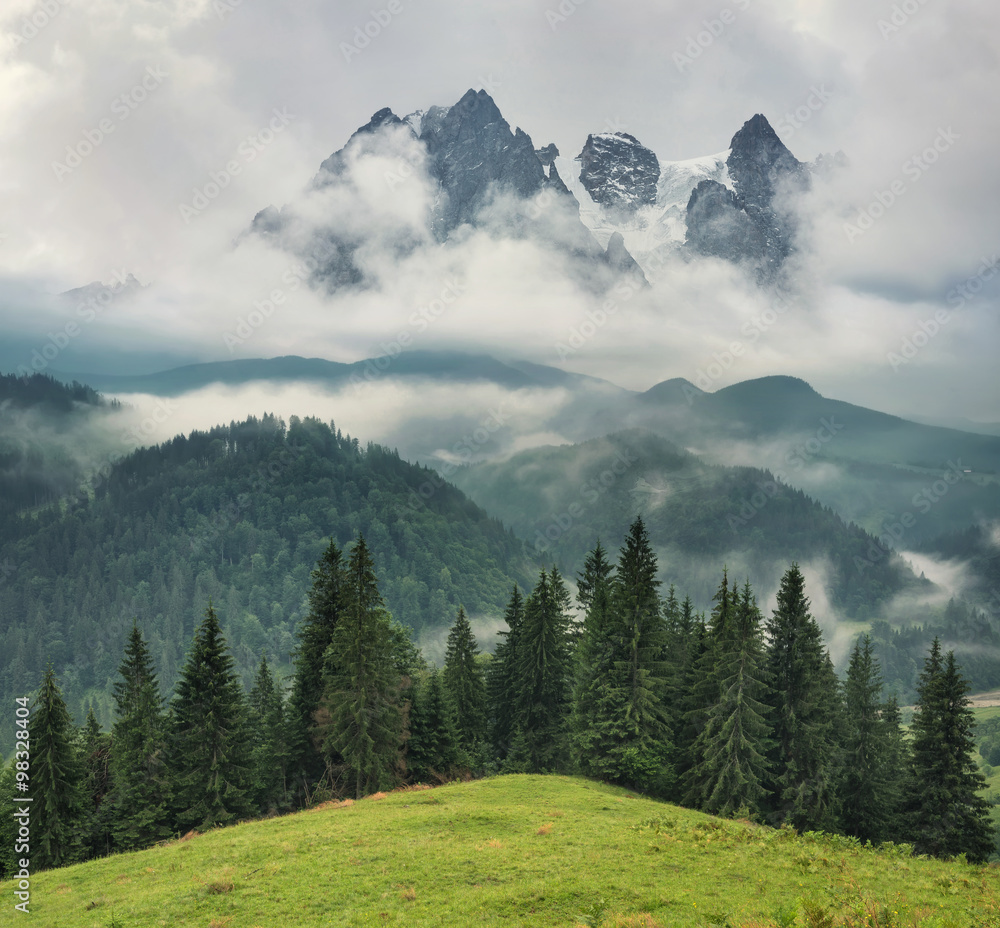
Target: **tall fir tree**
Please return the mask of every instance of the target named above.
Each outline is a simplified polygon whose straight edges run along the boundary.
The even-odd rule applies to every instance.
[[[987,784],[974,759],[976,744],[973,736],[975,721],[968,697],[969,686],[959,671],[953,651],[942,659],[939,640],[935,638],[918,683],[917,710],[912,721],[913,749],[908,808],[913,841],[918,852],[948,858],[963,853],[973,862],[983,862],[995,850],[988,804],[979,794]]]
[[[211,601],[196,632],[172,700],[172,725],[170,749],[172,777],[175,787],[173,798],[176,824],[180,830],[209,828],[232,823],[251,812],[251,762],[244,695]]]
[[[716,644],[716,663],[712,672],[718,691],[717,701],[709,710],[705,727],[695,743],[695,755],[700,758],[694,767],[699,807],[716,815],[731,816],[737,813],[755,815],[760,812],[767,794],[765,786],[769,767],[767,755],[770,747],[767,700],[769,694],[764,667],[764,651],[762,635],[762,618],[748,579],[741,594],[733,596],[727,606],[732,612],[725,624],[725,631]]]
[[[422,684],[417,686],[410,712],[410,736],[407,745],[407,763],[408,771],[413,779],[428,782],[446,782],[466,760],[462,747],[456,711],[450,691],[442,681],[442,675],[439,671],[433,670],[427,673]]]
[[[578,602],[584,611],[583,627],[574,662],[575,670],[572,731],[573,751],[576,766],[583,775],[595,778],[608,778],[614,773],[610,760],[617,742],[619,726],[616,710],[622,700],[611,684],[616,656],[611,624],[611,588],[614,569],[599,541],[588,555],[578,582]]]
[[[845,730],[843,775],[840,786],[842,827],[846,833],[865,841],[878,842],[889,840],[894,836],[893,827],[896,820],[896,805],[899,799],[895,789],[896,772],[890,762],[891,739],[892,735],[882,699],[883,680],[879,661],[875,658],[871,637],[865,634],[856,643],[851,655],[844,688],[844,707]]]
[[[312,585],[308,595],[309,611],[298,633],[299,641],[294,660],[294,676],[287,706],[289,787],[298,799],[308,803],[312,786],[324,775],[325,763],[321,742],[320,723],[328,723],[327,709],[323,707],[325,660],[336,628],[345,609],[346,597],[346,567],[341,549],[331,539],[312,574]]]
[[[836,733],[840,697],[837,680],[828,654],[823,646],[821,630],[811,614],[804,590],[805,580],[797,564],[792,564],[782,578],[777,596],[777,605],[767,627],[769,642],[766,667],[772,688],[771,715],[775,747],[772,756],[771,800],[770,809],[774,821],[788,823],[799,829],[835,829],[838,822],[835,785],[838,771]]]
[[[496,645],[487,673],[487,731],[492,750],[497,760],[502,761],[509,751],[516,723],[517,701],[517,653],[524,613],[524,598],[515,583],[504,613],[504,620],[508,627],[507,631],[498,632],[502,640]]]
[[[461,745],[470,759],[480,754],[485,734],[486,712],[486,686],[483,671],[478,661],[479,648],[464,608],[460,606],[455,622],[449,632],[443,671],[443,682],[450,694],[455,707]]]
[[[113,687],[117,715],[112,730],[110,765],[113,786],[109,799],[110,824],[115,847],[120,850],[134,850],[146,847],[169,835],[170,777],[167,766],[167,734],[161,694],[151,655],[135,622],[128,638],[119,672],[120,678]]]
[[[86,822],[86,800],[84,794],[85,771],[77,743],[75,730],[51,665],[46,672],[40,689],[36,696],[29,721],[29,741],[31,749],[29,796],[31,800],[31,860],[33,869],[45,869],[75,862],[83,857],[82,832]]]
[[[275,684],[266,659],[266,655],[262,655],[251,691],[247,697],[251,751],[251,764],[254,804],[261,813],[270,813],[285,810],[288,806],[288,751],[284,708],[281,693]]]
[[[541,570],[539,579],[524,605],[524,615],[519,629],[513,692],[516,699],[515,731],[519,728],[526,745],[530,772],[553,772],[566,770],[569,758],[567,738],[571,680],[569,619],[563,610],[562,597],[554,590],[548,572]]]
[[[112,851],[112,841],[108,797],[113,786],[110,768],[111,736],[102,731],[91,707],[88,711],[87,719],[79,734],[80,749],[85,772],[83,787],[85,810],[84,823],[82,827],[85,857],[106,856]]]
[[[668,694],[668,666],[665,658],[668,645],[667,627],[662,615],[658,591],[657,560],[641,517],[637,517],[631,525],[620,553],[611,588],[611,634],[615,650],[610,692],[618,698],[619,741],[613,752],[614,780],[628,786],[664,794],[672,786],[674,774],[670,725],[665,700]]]
[[[403,717],[399,705],[400,675],[396,666],[391,621],[380,592],[373,562],[364,538],[360,533],[350,555],[345,584],[345,605],[327,652],[327,678],[326,701],[330,709],[330,720],[324,742],[336,781],[360,799],[364,794],[393,786],[400,772]]]

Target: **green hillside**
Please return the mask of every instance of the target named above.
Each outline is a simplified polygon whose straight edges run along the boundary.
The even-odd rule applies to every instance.
[[[879,605],[904,589],[921,586],[903,564],[877,547],[874,539],[858,527],[844,523],[835,513],[761,469],[711,466],[659,436],[642,430],[629,430],[575,445],[529,449],[501,462],[483,463],[456,473],[453,481],[476,501],[527,540],[536,552],[561,559],[567,571],[576,571],[597,536],[607,542],[622,537],[632,519],[641,514],[660,557],[663,579],[692,597],[699,609],[708,603],[717,583],[716,564],[727,563],[733,576],[748,575],[756,590],[773,589],[788,562],[822,559],[829,564],[829,596],[836,607],[848,616],[865,619],[878,614]],[[872,562],[859,571],[857,558]]]
[[[903,847],[869,851],[844,838],[805,835],[707,816],[584,779],[552,776],[507,776],[427,790],[412,789],[353,803],[331,803],[303,813],[189,836],[140,853],[125,854],[31,876],[31,922],[39,928],[91,928],[196,925],[208,928],[266,928],[284,924],[300,926],[593,926],[597,928],[669,928],[721,926],[740,928],[983,928],[1000,925],[1000,874],[993,868],[910,857]],[[12,904],[13,883],[0,884],[7,906]]]
[[[134,617],[146,633],[161,680],[173,682],[194,628],[210,599],[215,603],[240,672],[248,681],[264,650],[280,667],[296,644],[294,636],[314,566],[331,537],[344,546],[363,532],[371,549],[386,600],[395,618],[413,630],[447,628],[461,603],[470,614],[499,617],[514,581],[524,584],[528,572],[522,543],[452,486],[379,445],[364,446],[321,421],[292,419],[288,426],[271,415],[176,438],[157,447],[138,450],[116,465],[91,498],[0,521],[0,564],[11,565],[0,584],[0,700],[33,691],[50,661],[58,674],[71,712],[82,721],[91,704],[104,727],[110,726],[110,688]],[[0,751],[10,752],[13,728],[10,714],[0,720]]]

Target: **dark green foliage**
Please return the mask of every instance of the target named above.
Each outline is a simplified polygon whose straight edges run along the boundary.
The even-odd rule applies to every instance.
[[[19,869],[18,862],[24,855],[14,852],[20,820],[16,820],[12,815],[18,808],[15,804],[17,797],[22,794],[16,788],[15,756],[8,763],[0,766],[0,806],[5,812],[0,818],[0,880],[10,880]]]
[[[578,584],[578,601],[585,612],[582,633],[576,652],[572,731],[573,749],[578,768],[584,775],[597,778],[609,776],[610,768],[608,762],[617,741],[619,721],[615,714],[618,701],[612,687],[616,646],[612,637],[611,586],[614,569],[599,541],[593,551],[588,554]]]
[[[263,814],[287,809],[289,804],[288,787],[288,752],[284,709],[281,694],[274,682],[265,655],[262,656],[253,687],[248,696],[248,709],[254,806]]]
[[[112,787],[110,755],[111,751],[111,736],[101,731],[93,711],[89,711],[84,727],[79,733],[79,742],[85,773],[85,778],[82,786],[84,799],[84,820],[82,827],[85,857],[100,856],[110,853],[112,845],[110,803],[106,802]]]
[[[201,829],[228,824],[248,815],[251,809],[250,792],[252,788],[245,700],[215,611],[210,602],[203,621],[197,630],[172,702],[172,726],[170,750],[170,775],[174,790],[173,801],[177,826],[180,830]]]
[[[773,793],[770,808],[774,821],[788,823],[801,830],[834,829],[837,819],[835,780],[837,772],[835,738],[840,696],[831,661],[822,644],[822,634],[810,611],[804,591],[804,579],[797,565],[793,564],[783,577],[777,596],[777,604],[767,628],[770,641],[766,666],[772,690],[771,714],[775,747],[772,756],[772,775],[769,786]]]
[[[82,721],[91,702],[104,729],[113,724],[110,696],[124,641],[137,614],[161,681],[176,681],[198,617],[211,597],[241,677],[249,685],[264,649],[277,671],[290,674],[288,656],[296,647],[295,629],[305,623],[311,572],[331,540],[344,549],[362,530],[378,570],[388,607],[399,621],[412,630],[445,626],[462,602],[470,614],[500,615],[512,584],[530,575],[522,543],[452,486],[380,446],[361,446],[320,420],[292,418],[288,426],[271,415],[171,439],[160,446],[134,451],[105,473],[91,496],[19,517],[0,515],[0,628],[0,649],[7,673],[0,674],[0,699],[7,702],[35,687],[50,660],[63,685],[68,708]],[[12,749],[13,722],[0,715],[0,752]],[[417,491],[434,477],[434,494],[424,501]]]
[[[502,640],[496,645],[487,676],[487,727],[489,742],[497,758],[502,760],[507,756],[516,725],[517,683],[517,656],[524,613],[524,600],[518,586],[514,584],[504,615],[509,631],[498,633]]]
[[[731,600],[723,594],[720,606],[729,615],[720,619],[719,634],[714,643],[716,662],[710,673],[719,691],[715,703],[708,709],[705,727],[694,743],[693,785],[701,808],[714,814],[729,816],[739,813],[754,815],[761,811],[768,793],[765,787],[769,770],[770,729],[766,702],[770,694],[766,681],[760,611],[748,580],[739,595],[733,593]],[[720,592],[726,589],[725,577]]]
[[[139,849],[169,835],[170,778],[173,772],[167,769],[166,726],[161,695],[151,656],[137,625],[133,624],[119,670],[120,679],[113,685],[116,713],[109,759],[112,778],[112,788],[108,805],[111,830],[115,846],[121,850]]]
[[[514,670],[515,728],[520,728],[526,745],[530,772],[551,772],[564,770],[568,763],[568,746],[567,742],[571,676],[571,654],[568,616],[563,610],[565,601],[558,586],[554,587],[547,572],[543,570],[534,589],[525,601],[523,619],[519,628]]]
[[[422,684],[417,686],[410,712],[410,736],[407,747],[407,766],[412,779],[425,782],[446,782],[467,759],[462,748],[455,706],[448,688],[442,683],[442,674],[436,670],[428,673]]]
[[[324,745],[329,754],[331,771],[339,784],[359,798],[368,793],[393,786],[398,778],[402,732],[402,717],[399,704],[400,675],[396,667],[390,619],[384,605],[370,553],[363,537],[359,535],[349,560],[345,585],[345,608],[335,629],[326,660],[327,679],[325,699],[331,714]]]
[[[906,805],[915,846],[921,852],[942,857],[954,856],[963,853],[972,861],[983,861],[995,850],[987,803],[978,793],[986,783],[975,762],[974,719],[967,695],[969,686],[958,670],[953,651],[942,659],[939,640],[934,639],[918,684],[918,707],[912,722],[912,772]]]
[[[883,842],[898,834],[899,778],[905,768],[898,722],[899,711],[895,703],[883,704],[881,671],[869,636],[865,635],[856,644],[851,656],[844,687],[844,760],[841,786],[843,830],[864,841]]]
[[[443,681],[453,700],[457,716],[457,724],[462,746],[468,752],[473,753],[485,737],[486,693],[483,671],[476,660],[479,648],[464,610],[460,605],[455,622],[448,635],[443,674]]]
[[[312,574],[312,584],[308,596],[309,610],[305,620],[298,632],[299,642],[295,657],[295,673],[289,700],[288,722],[289,740],[289,761],[296,782],[295,791],[307,797],[309,788],[323,773],[324,762],[317,733],[317,716],[324,694],[324,662],[336,628],[346,606],[346,574],[341,549],[331,539]]]
[[[33,705],[29,725],[29,737],[31,749],[30,783],[31,813],[31,859],[34,870],[61,866],[79,860],[83,854],[83,834],[87,824],[86,798],[84,794],[85,771],[72,722],[56,680],[52,667],[47,670]]]

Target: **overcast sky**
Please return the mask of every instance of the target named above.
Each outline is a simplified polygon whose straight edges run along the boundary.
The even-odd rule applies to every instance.
[[[251,0],[4,0],[0,22],[0,368],[13,371],[50,343],[65,343],[50,363],[61,370],[143,371],[184,362],[293,354],[353,360],[372,355],[407,326],[410,314],[459,275],[465,289],[453,312],[422,334],[418,347],[478,348],[601,376],[637,390],[676,375],[695,380],[735,341],[746,349],[708,388],[776,372],[802,376],[827,395],[902,414],[1000,421],[998,287],[982,271],[1000,252],[1000,107],[1000,8],[988,0],[798,0],[712,0],[692,3],[529,0],[392,0],[299,0],[290,6]],[[300,288],[281,313],[234,349],[224,336],[283,280],[290,258],[236,241],[259,208],[296,199],[324,159],[384,105],[398,114],[456,101],[470,87],[488,89],[510,124],[573,157],[592,131],[627,130],[667,161],[720,152],[747,118],[761,111],[801,161],[840,149],[851,159],[848,172],[809,202],[796,308],[750,338],[745,327],[767,309],[767,300],[714,261],[668,273],[648,295],[633,301],[570,358],[554,350],[586,316],[588,298],[529,248],[478,240],[444,258],[424,253],[373,295],[328,300]],[[44,296],[126,272],[151,285],[141,299],[90,320]],[[376,215],[419,210],[426,192],[417,184],[372,207]],[[844,228],[895,184],[894,202],[858,237]],[[222,171],[229,182],[204,209],[195,194]],[[907,338],[920,343],[913,357],[892,363]],[[968,299],[953,290],[969,281]]]

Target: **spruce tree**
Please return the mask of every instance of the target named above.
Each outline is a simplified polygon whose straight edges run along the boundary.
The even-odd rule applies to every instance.
[[[176,822],[180,830],[203,829],[229,824],[250,813],[252,789],[246,709],[243,692],[214,609],[209,602],[204,619],[197,629],[172,701],[171,772],[175,787],[173,799]]]
[[[947,858],[963,853],[973,862],[984,862],[994,849],[988,803],[978,794],[987,784],[974,759],[976,744],[973,736],[975,721],[967,694],[970,688],[959,670],[952,651],[942,660],[939,641],[935,638],[919,680],[917,708],[911,727],[913,738],[913,762],[908,804],[913,841],[919,852]]]
[[[84,725],[79,734],[81,754],[85,772],[83,787],[85,813],[83,827],[84,857],[105,856],[111,852],[112,837],[111,833],[108,797],[111,791],[112,783],[110,768],[111,737],[102,731],[91,707]]]
[[[248,707],[251,753],[251,763],[254,804],[260,812],[265,813],[283,810],[288,806],[287,783],[288,754],[284,708],[281,694],[275,684],[266,659],[266,655],[262,655],[253,686],[248,696]]]
[[[698,805],[706,811],[717,815],[758,814],[768,793],[765,787],[769,765],[767,754],[770,748],[766,684],[761,623],[762,618],[748,579],[741,594],[733,597],[730,616],[725,623],[725,633],[716,644],[716,663],[711,674],[718,687],[718,699],[709,710],[705,727],[695,743],[695,755],[701,758],[695,765],[693,780],[696,785]]]
[[[110,825],[115,847],[120,850],[134,850],[146,847],[169,835],[170,776],[167,766],[166,723],[163,712],[163,703],[151,655],[135,622],[128,638],[119,672],[120,678],[113,687],[116,709],[110,752],[110,767],[113,785],[109,800]]]
[[[845,718],[844,764],[841,785],[841,813],[844,832],[862,840],[876,843],[890,839],[897,799],[894,787],[895,772],[890,764],[890,743],[891,733],[882,700],[882,677],[880,665],[874,655],[870,636],[866,635],[857,641],[851,655],[844,688]]]
[[[448,635],[443,674],[443,682],[450,694],[457,716],[457,723],[462,747],[470,757],[478,755],[485,735],[486,707],[486,686],[483,672],[477,660],[479,648],[464,609],[460,606],[456,619]]]
[[[622,700],[611,684],[616,654],[611,625],[611,585],[614,569],[599,541],[588,555],[578,582],[578,602],[585,612],[582,633],[575,657],[572,734],[574,758],[579,771],[586,776],[603,779],[613,777],[614,769],[611,760],[617,740],[619,725],[615,710]]]
[[[766,667],[772,688],[771,715],[775,747],[772,756],[771,813],[775,822],[786,822],[799,829],[835,829],[837,822],[835,782],[837,772],[835,734],[840,698],[837,682],[829,656],[823,647],[821,630],[809,611],[809,602],[804,593],[804,579],[798,565],[793,564],[782,578],[777,597],[777,606],[767,627],[769,642]]]
[[[885,738],[885,754],[886,780],[885,791],[887,811],[885,816],[883,840],[897,842],[906,840],[907,830],[904,812],[904,802],[911,766],[911,749],[902,727],[902,717],[897,698],[893,693],[884,704],[882,710]]]
[[[669,719],[665,703],[668,691],[668,667],[665,659],[668,637],[658,595],[657,560],[641,517],[637,517],[632,524],[620,553],[611,589],[611,633],[615,649],[611,690],[618,698],[619,743],[613,752],[616,782],[663,794],[673,782],[672,747]]]
[[[567,739],[569,718],[571,678],[569,620],[563,609],[561,596],[554,594],[548,573],[542,569],[537,584],[524,604],[524,615],[519,630],[513,691],[516,699],[515,728],[520,728],[527,750],[530,772],[551,772],[565,770],[569,757]]]
[[[493,658],[489,665],[487,675],[487,727],[490,744],[497,759],[501,761],[506,757],[510,747],[516,722],[517,690],[517,652],[524,612],[524,598],[515,583],[504,613],[504,620],[509,629],[498,633],[502,639],[495,647]]]
[[[31,748],[29,795],[31,799],[31,861],[34,870],[61,866],[75,862],[83,856],[83,832],[86,822],[86,802],[83,790],[85,770],[76,741],[76,733],[51,665],[46,672],[40,689],[36,696],[29,721],[29,741]]]
[[[410,736],[407,746],[407,767],[412,778],[420,781],[446,782],[466,760],[462,747],[455,707],[449,691],[442,681],[442,674],[435,669],[427,674],[423,683],[416,688],[410,714]]]
[[[327,673],[326,702],[329,706],[330,720],[323,744],[331,759],[331,772],[357,798],[395,784],[401,762],[402,718],[397,698],[401,680],[396,668],[390,617],[385,608],[371,556],[363,538],[360,534],[350,556],[345,581],[345,605],[327,652]]]
[[[290,789],[304,801],[308,802],[311,787],[324,773],[325,762],[321,748],[322,736],[319,730],[319,722],[328,723],[328,709],[321,707],[324,694],[324,662],[346,602],[346,578],[343,554],[332,538],[312,574],[312,585],[308,595],[309,610],[303,625],[298,632],[299,643],[295,654],[294,675],[286,713],[288,726],[288,762]]]

